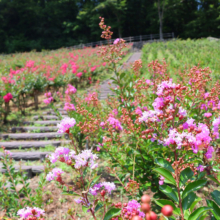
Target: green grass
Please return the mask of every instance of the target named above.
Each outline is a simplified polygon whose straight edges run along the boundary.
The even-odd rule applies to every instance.
[[[212,42],[206,39],[193,40],[187,39],[189,40],[175,40],[164,42],[156,42],[149,44],[145,44],[142,50],[142,56],[143,68],[145,75],[148,69],[147,65],[153,60],[157,59],[161,62],[164,58],[168,65],[168,70],[172,75],[173,78],[179,77],[178,76],[179,71],[183,72],[183,71],[192,67],[199,64],[201,68],[208,67],[212,70],[212,75],[211,75],[214,80],[220,79],[220,41]]]

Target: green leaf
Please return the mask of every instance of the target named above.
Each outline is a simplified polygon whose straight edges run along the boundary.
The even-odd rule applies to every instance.
[[[111,208],[105,215],[103,220],[108,220],[112,219],[112,218],[117,216],[121,214],[121,209],[115,208]]]
[[[159,200],[155,200],[155,203],[161,207],[163,207],[165,205],[169,205],[173,207],[173,210],[174,214],[179,215],[180,215],[180,209],[178,208],[176,208],[175,204],[171,201],[165,199],[161,199]]]
[[[195,201],[196,195],[196,194],[192,192],[190,193],[184,198],[182,202],[182,206],[183,210],[185,210],[189,209],[193,202]]]
[[[192,213],[191,214],[188,219],[189,220],[196,220],[201,216],[208,211],[212,210],[212,208],[206,207],[201,207],[197,209]]]
[[[167,185],[163,184],[164,185],[160,185],[159,188],[161,191],[175,202],[178,202],[177,191],[178,190],[174,189]]]
[[[182,198],[183,198],[191,192],[199,190],[201,188],[206,185],[207,181],[208,180],[198,180],[193,182],[188,184],[182,194]]]
[[[96,212],[103,207],[103,206],[102,202],[98,202],[98,204],[96,206],[94,211]]]
[[[123,79],[126,73],[127,72],[122,72],[121,76],[120,74],[120,79]]]
[[[215,202],[220,206],[220,192],[218,190],[214,190],[211,194],[212,197]]]
[[[167,179],[165,180],[168,180],[171,184],[176,185],[176,182],[171,173],[167,170],[163,168],[155,168],[157,169],[153,169],[153,170],[161,175]]]
[[[199,198],[196,198],[194,202],[192,204],[190,208],[191,213],[192,212],[198,202],[202,200],[202,199],[198,197]]]
[[[174,172],[174,170],[171,165],[168,161],[162,158],[157,158],[155,161],[156,164],[166,169],[171,172]]]
[[[207,217],[209,216],[206,215],[201,217],[200,216],[199,220],[203,220]]]
[[[82,205],[82,210],[84,213],[88,213],[87,212],[90,208],[83,206]]]
[[[182,186],[190,179],[194,176],[194,175],[193,171],[189,168],[187,168],[183,170],[180,174],[180,185]]]
[[[90,185],[91,187],[95,185],[93,184],[96,184],[99,179],[100,179],[101,175],[97,176],[92,180],[92,181]]]
[[[206,200],[208,207],[209,207],[213,209],[212,211],[211,211],[217,220],[219,220],[220,218],[220,209],[216,203],[214,201],[206,199],[208,200]]]
[[[75,196],[80,196],[80,195],[72,191],[67,192],[69,191],[65,191],[61,193],[64,195],[68,195]]]

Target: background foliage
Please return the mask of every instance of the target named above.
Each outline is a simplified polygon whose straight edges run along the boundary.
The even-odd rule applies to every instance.
[[[148,34],[154,34],[159,32],[159,24],[157,4],[158,0],[10,0],[0,0],[0,53],[9,53],[21,51],[29,51],[35,49],[39,51],[43,49],[52,49],[69,46],[77,44],[100,40],[100,33],[97,27],[99,20],[99,16],[105,17],[112,28],[115,38],[119,36],[121,37],[134,36]],[[220,36],[219,16],[220,10],[220,0],[160,0],[161,2],[165,1],[165,6],[163,22],[163,32],[173,32],[181,38],[197,38],[211,36],[216,37]]]

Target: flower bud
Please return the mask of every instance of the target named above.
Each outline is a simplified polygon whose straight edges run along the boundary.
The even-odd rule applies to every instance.
[[[148,205],[151,201],[151,200],[150,196],[145,194],[145,196],[144,194],[141,198],[141,202],[144,203],[148,203]]]
[[[162,209],[161,211],[164,216],[169,217],[173,215],[173,207],[169,205],[165,205]]]
[[[100,193],[102,197],[103,196],[104,197],[106,193],[105,189],[104,191],[103,189]]]
[[[150,207],[149,203],[143,203],[141,206],[141,210],[145,213],[149,212],[151,209],[151,205]]]

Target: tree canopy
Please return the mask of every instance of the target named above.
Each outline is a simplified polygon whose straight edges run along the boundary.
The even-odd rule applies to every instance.
[[[43,49],[53,49],[70,46],[81,43],[96,41],[100,40],[100,32],[98,24],[100,16],[105,17],[107,24],[111,26],[114,33],[113,37],[124,37],[159,33],[160,23],[160,19],[158,11],[158,2],[161,6],[160,11],[161,14],[163,3],[165,5],[162,18],[163,32],[174,32],[176,37],[185,38],[197,38],[211,36],[216,37],[220,37],[220,0],[0,0],[0,53],[9,53],[21,51],[29,51],[35,49],[39,51]]]

